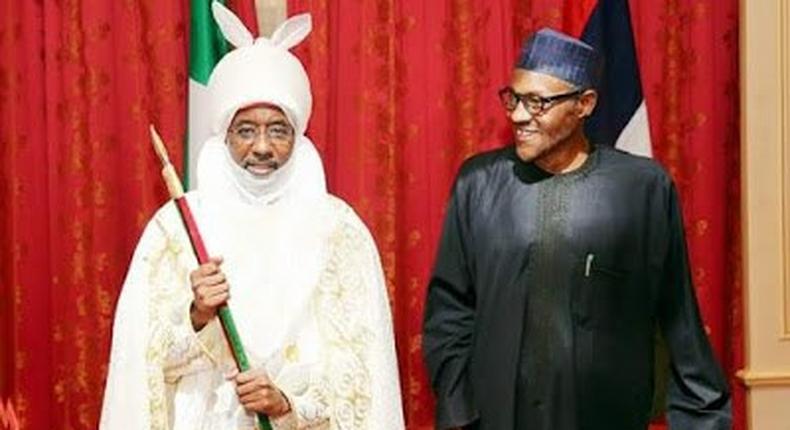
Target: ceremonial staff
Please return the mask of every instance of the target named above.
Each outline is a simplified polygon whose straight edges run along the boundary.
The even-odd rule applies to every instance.
[[[199,264],[209,263],[209,257],[186,198],[182,184],[172,164],[169,159],[165,145],[152,124],[150,128],[151,139],[155,150],[163,165],[162,175],[170,195],[178,209],[182,221],[186,229],[195,255]],[[225,337],[229,346],[238,369],[241,372],[248,370],[250,366],[234,321],[231,312],[226,303],[224,303],[218,307],[217,311]],[[260,430],[273,430],[268,417],[262,413],[257,414]]]

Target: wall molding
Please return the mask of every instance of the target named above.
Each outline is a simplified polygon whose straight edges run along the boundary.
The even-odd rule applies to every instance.
[[[782,340],[790,341],[790,4],[786,1],[779,1],[779,7],[780,11],[779,16],[780,21],[779,29],[780,33],[779,44],[779,85],[781,89],[780,103],[781,175],[782,211],[783,269],[782,277],[783,287],[783,323]]]
[[[746,388],[748,428],[754,430],[790,430],[783,423],[790,423],[790,408],[786,405],[790,390],[790,0],[748,1],[740,0],[739,20],[741,87],[741,140],[743,243],[744,318],[745,362],[737,377]]]
[[[755,372],[745,369],[737,371],[736,375],[748,388],[761,387],[790,387],[790,371],[782,372]]]

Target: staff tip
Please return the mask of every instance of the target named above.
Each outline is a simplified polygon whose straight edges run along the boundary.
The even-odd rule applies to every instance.
[[[152,143],[157,154],[163,164],[168,164],[170,163],[166,148],[154,125],[150,123],[149,128]]]

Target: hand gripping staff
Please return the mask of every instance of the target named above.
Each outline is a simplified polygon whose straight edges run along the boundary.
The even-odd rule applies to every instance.
[[[162,175],[170,195],[177,207],[182,221],[186,229],[195,255],[199,264],[203,264],[209,262],[209,257],[184,193],[182,184],[174,168],[169,159],[165,145],[152,124],[150,128],[151,139],[155,150],[163,165]],[[241,372],[248,370],[250,366],[230,310],[226,304],[221,304],[217,311],[225,337],[229,346],[238,369]],[[257,415],[260,430],[273,430],[268,417],[261,413]]]

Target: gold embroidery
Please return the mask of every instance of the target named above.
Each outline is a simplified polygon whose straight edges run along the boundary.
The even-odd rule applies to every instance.
[[[295,363],[295,362],[299,361],[299,350],[297,345],[293,344],[289,344],[285,349],[285,350],[284,354],[287,361],[291,363]]]
[[[359,269],[367,265],[361,250],[366,249],[366,242],[357,227],[342,221],[337,231],[331,235],[329,245],[330,253],[327,266],[321,276],[314,306],[318,320],[319,329],[326,344],[324,367],[324,376],[328,385],[322,394],[331,396],[330,421],[331,428],[367,428],[371,401],[369,364],[365,354],[372,340],[373,334],[364,320],[364,312],[366,308],[367,286]],[[351,211],[346,206],[340,211]]]
[[[164,369],[168,352],[174,342],[173,323],[169,318],[173,303],[183,303],[189,292],[181,287],[188,272],[181,261],[181,254],[185,248],[181,243],[185,238],[169,236],[163,229],[160,241],[156,245],[148,263],[148,285],[150,289],[149,300],[149,339],[146,360],[148,367],[149,404],[151,429],[168,429],[168,417]]]

